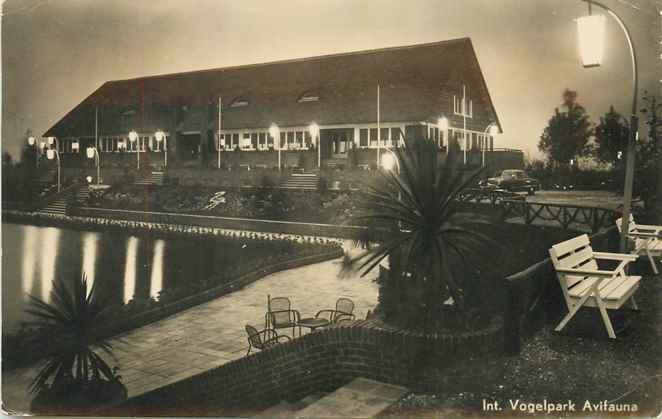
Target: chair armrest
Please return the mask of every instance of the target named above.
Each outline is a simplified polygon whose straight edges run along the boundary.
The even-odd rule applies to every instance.
[[[318,312],[315,316],[315,318],[323,317],[330,322],[332,322],[331,321],[333,317],[336,312],[336,310],[330,309],[319,310]],[[322,316],[323,312],[325,314]]]
[[[561,273],[581,275],[601,277],[612,277],[618,273],[617,269],[616,271],[599,270],[580,269],[566,268],[557,268],[556,271]]]
[[[339,313],[335,316],[334,323],[339,323],[343,321],[354,321],[357,317],[353,314],[341,312],[337,312]]]
[[[274,344],[280,343],[280,340],[289,341],[292,339],[289,336],[285,335],[276,335],[276,336],[272,338],[265,341],[264,344],[266,346],[270,346]]]
[[[637,255],[624,254],[618,253],[596,252],[592,253],[596,259],[609,260],[633,261],[636,261],[638,257]]]
[[[629,232],[626,236],[637,238],[658,238],[660,234],[656,233],[648,232],[642,232],[636,231],[634,232]]]
[[[662,226],[649,225],[645,225],[639,224],[637,222],[636,227],[637,232],[639,232],[639,230],[650,231],[657,235],[658,234],[662,231]]]

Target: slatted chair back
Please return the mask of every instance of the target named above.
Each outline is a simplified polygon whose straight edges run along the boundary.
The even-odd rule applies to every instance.
[[[337,311],[348,314],[352,314],[355,306],[354,302],[350,299],[342,297],[337,300],[336,305],[336,311]]]
[[[587,233],[554,245],[549,251],[554,266],[557,271],[557,275],[566,299],[568,298],[568,290],[587,277],[583,275],[570,275],[558,272],[558,269],[583,269],[598,270],[598,265],[594,257],[594,253]]]
[[[248,339],[251,346],[259,349],[263,349],[263,343],[260,335],[257,329],[251,325],[247,325],[246,324],[245,329],[248,335]]]

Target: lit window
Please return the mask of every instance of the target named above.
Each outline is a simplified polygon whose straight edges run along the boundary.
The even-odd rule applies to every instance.
[[[237,97],[231,102],[230,106],[231,108],[244,107],[248,106],[249,103],[248,100],[242,97]]]
[[[360,147],[368,147],[368,129],[360,129],[359,144]]]
[[[319,101],[319,94],[315,92],[305,92],[304,94],[299,97],[298,101],[299,103],[310,102],[315,102]]]

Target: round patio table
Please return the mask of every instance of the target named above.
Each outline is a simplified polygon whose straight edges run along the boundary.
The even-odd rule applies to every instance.
[[[300,327],[304,327],[309,328],[312,333],[315,329],[327,326],[331,323],[327,319],[321,318],[305,318],[300,320],[297,324]]]

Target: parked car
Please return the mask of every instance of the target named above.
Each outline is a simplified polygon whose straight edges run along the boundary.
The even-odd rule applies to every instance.
[[[490,178],[483,180],[479,183],[481,187],[505,189],[513,192],[520,191],[526,191],[529,195],[533,195],[536,191],[541,189],[539,180],[529,177],[524,170],[511,169],[507,170],[504,170],[495,177]]]

